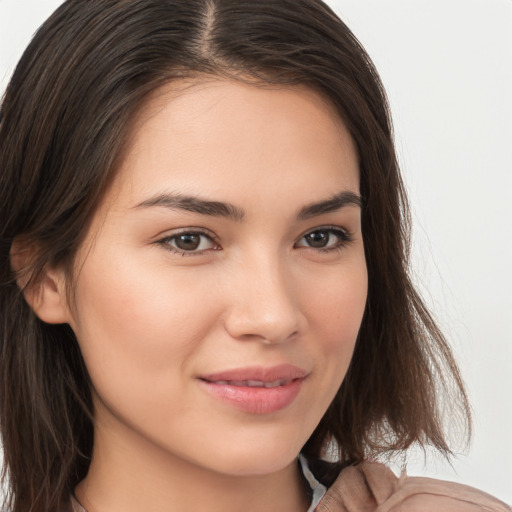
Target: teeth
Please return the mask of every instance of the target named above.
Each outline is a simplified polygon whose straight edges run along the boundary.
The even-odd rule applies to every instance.
[[[257,380],[235,381],[231,381],[221,380],[219,381],[215,381],[214,384],[221,385],[227,385],[243,387],[259,387],[272,388],[285,385],[287,381],[283,380],[277,380],[270,382],[265,382]]]
[[[268,388],[270,388],[284,385],[285,383],[285,381],[277,380],[276,381],[270,382],[265,383],[265,387]]]
[[[246,383],[241,385],[245,385],[249,387],[264,387],[265,385],[266,384],[262,381],[254,380],[248,380],[244,382]]]

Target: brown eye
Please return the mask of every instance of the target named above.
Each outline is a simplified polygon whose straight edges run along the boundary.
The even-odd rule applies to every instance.
[[[302,236],[300,240],[296,243],[296,247],[303,247],[327,251],[341,248],[347,245],[352,239],[349,233],[339,228],[324,228],[311,231]]]
[[[204,251],[217,248],[217,246],[212,237],[204,233],[198,232],[183,232],[165,238],[159,241],[158,243],[173,252],[183,255],[190,254],[200,254]]]
[[[179,235],[174,238],[176,247],[182,250],[188,251],[192,251],[197,249],[201,242],[201,235],[194,233],[189,233],[185,234]]]
[[[326,247],[329,243],[330,238],[332,233],[326,230],[321,231],[315,231],[308,234],[304,237],[307,243],[310,247],[317,248],[321,248]]]

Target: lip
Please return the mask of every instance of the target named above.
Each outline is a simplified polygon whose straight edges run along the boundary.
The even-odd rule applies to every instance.
[[[245,412],[262,415],[279,411],[291,405],[301,390],[302,385],[308,374],[304,369],[287,364],[267,368],[256,366],[229,370],[210,374],[199,377],[199,383],[210,395]],[[273,387],[257,387],[244,385],[244,381],[259,381],[263,384],[271,383]],[[282,382],[276,385],[278,381]]]
[[[309,373],[305,370],[296,366],[288,364],[282,364],[271,367],[254,366],[229,370],[200,376],[201,379],[212,382],[217,381],[234,381],[257,380],[265,382],[272,382],[278,380],[291,380],[303,378]]]

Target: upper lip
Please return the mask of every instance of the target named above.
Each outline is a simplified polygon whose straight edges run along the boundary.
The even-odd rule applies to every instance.
[[[222,381],[260,381],[266,383],[280,380],[289,382],[298,379],[304,378],[309,374],[306,370],[290,364],[282,364],[271,367],[254,366],[232,369],[215,373],[200,376],[201,379],[211,382]]]

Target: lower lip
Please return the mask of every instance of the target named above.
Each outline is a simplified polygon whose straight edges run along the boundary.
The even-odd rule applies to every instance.
[[[292,381],[285,385],[270,388],[260,387],[235,386],[227,384],[217,384],[202,380],[200,382],[203,387],[212,395],[220,400],[228,403],[241,410],[249,413],[262,415],[276,412],[283,409],[292,404],[300,391],[304,379],[300,378]]]

